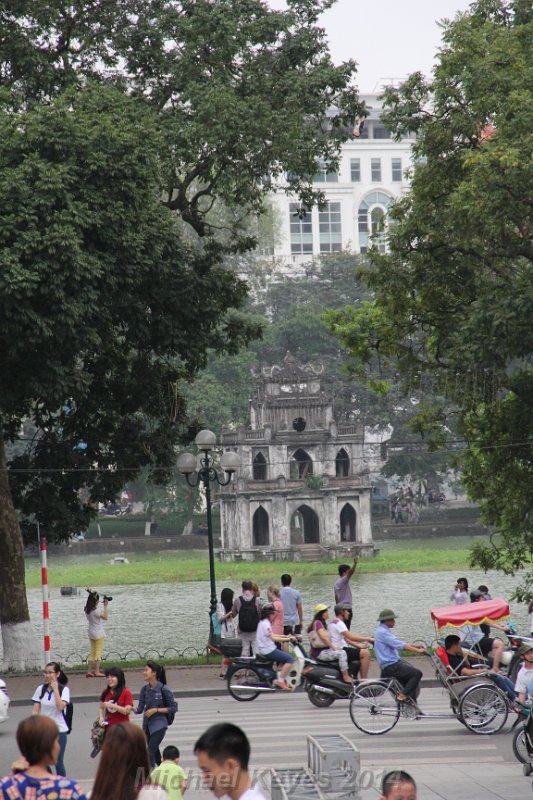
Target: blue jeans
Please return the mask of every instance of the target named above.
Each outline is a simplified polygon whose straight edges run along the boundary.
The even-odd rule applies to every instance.
[[[276,648],[267,654],[263,654],[263,657],[273,662],[284,663],[293,663],[295,659],[289,654],[277,648]]]
[[[512,704],[516,700],[517,694],[515,690],[512,681],[507,677],[502,675],[494,674],[489,676],[492,681],[506,694]]]
[[[60,732],[59,735],[60,750],[56,764],[56,771],[58,775],[66,776],[66,772],[64,762],[64,754],[66,749],[68,732]]]

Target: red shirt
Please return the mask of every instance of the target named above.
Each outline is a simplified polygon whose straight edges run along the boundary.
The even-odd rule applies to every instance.
[[[133,706],[133,697],[131,692],[128,688],[124,688],[118,699],[114,698],[113,692],[110,688],[104,697],[104,702],[111,701],[122,707]],[[129,715],[125,715],[119,712],[112,712],[106,709],[105,719],[109,726],[129,721]]]

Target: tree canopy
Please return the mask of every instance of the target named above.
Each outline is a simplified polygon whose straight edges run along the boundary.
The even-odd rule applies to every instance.
[[[318,159],[333,163],[361,105],[350,82],[356,67],[352,61],[337,67],[331,62],[324,30],[317,24],[321,12],[331,5],[333,0],[288,0],[285,10],[272,10],[264,0],[129,0],[96,4],[82,0],[68,5],[47,0],[19,0],[0,15],[0,84],[8,88],[13,106],[22,107],[48,99],[72,84],[80,84],[89,78],[114,85],[131,94],[154,112],[165,144],[162,159],[164,202],[200,235],[217,233],[219,240],[229,231],[216,231],[206,219],[216,199],[241,211],[229,232],[232,245],[239,241],[240,218],[251,212],[259,212],[271,180],[285,175],[292,190],[310,205],[317,196],[311,181]]]
[[[440,437],[453,420],[467,445],[460,460],[464,481],[471,498],[481,502],[484,519],[502,534],[492,540],[495,547],[480,545],[474,549],[474,563],[511,571],[531,564],[533,533],[531,510],[533,506],[532,418],[533,372],[531,365],[533,338],[533,197],[533,8],[523,0],[481,0],[443,28],[443,45],[433,80],[426,82],[420,74],[412,75],[399,90],[387,90],[385,99],[388,110],[384,123],[398,134],[410,130],[416,134],[415,166],[410,193],[393,207],[388,234],[389,254],[373,253],[364,277],[375,298],[370,303],[335,316],[333,327],[352,353],[355,363],[370,365],[374,375],[393,364],[407,393],[426,385],[444,400],[421,424]]]

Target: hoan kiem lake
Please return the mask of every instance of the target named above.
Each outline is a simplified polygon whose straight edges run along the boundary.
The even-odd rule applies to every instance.
[[[61,572],[62,579],[72,571],[78,578],[86,573],[94,588],[113,597],[106,629],[107,637],[103,652],[111,659],[166,656],[173,657],[191,647],[191,655],[204,650],[208,634],[208,615],[210,590],[207,551],[165,551],[148,559],[144,553],[127,553],[129,562],[143,567],[142,582],[126,585],[120,583],[121,573],[128,566],[119,564],[110,567],[111,556],[107,554],[77,556],[48,554],[49,583],[54,583],[54,572]],[[382,608],[392,608],[398,615],[396,633],[409,641],[421,639],[430,644],[436,636],[428,609],[450,604],[449,596],[458,576],[467,576],[472,589],[482,583],[487,585],[493,597],[510,597],[519,579],[494,572],[485,573],[469,569],[467,556],[462,567],[452,555],[471,544],[471,537],[445,537],[428,540],[423,539],[379,542],[381,553],[387,557],[387,568],[393,571],[397,552],[399,563],[405,563],[405,551],[409,551],[411,569],[416,569],[417,552],[423,553],[422,563],[428,563],[427,549],[436,550],[437,563],[454,564],[454,570],[365,572],[365,562],[351,580],[354,602],[353,632],[371,635],[375,629],[377,615]],[[310,621],[314,605],[319,602],[332,604],[337,562],[317,565],[324,574],[303,574],[296,577],[299,564],[275,563],[221,565],[217,562],[217,597],[226,585],[237,591],[248,570],[259,585],[264,599],[269,583],[278,583],[282,572],[294,572],[293,586],[302,593],[305,621]],[[79,594],[73,597],[61,597],[59,586],[50,588],[50,624],[52,657],[67,664],[79,663],[86,658],[88,646],[86,618],[83,611],[88,581],[67,584],[78,586]],[[29,588],[28,593],[31,619],[38,636],[42,636],[42,596],[40,588]],[[524,604],[511,603],[512,618],[522,633],[530,633],[529,616]],[[167,569],[170,558],[179,558],[181,580],[158,583],[159,570]],[[198,558],[205,564],[205,580],[187,580],[187,563],[195,564],[194,577],[198,575]],[[97,584],[99,574],[108,574],[111,568],[114,585]],[[32,575],[39,565],[35,557],[27,560],[28,575]],[[313,566],[307,563],[302,570],[313,572]]]

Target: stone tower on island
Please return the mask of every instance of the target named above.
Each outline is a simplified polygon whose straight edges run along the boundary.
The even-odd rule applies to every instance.
[[[223,448],[239,453],[242,466],[233,482],[220,492],[221,513],[222,559],[262,559],[339,558],[346,550],[373,553],[371,526],[371,487],[363,456],[363,436],[360,424],[336,424],[332,399],[322,391],[320,377],[323,368],[298,363],[288,352],[281,364],[263,368],[254,375],[257,386],[255,396],[250,402],[250,428],[222,434]]]

